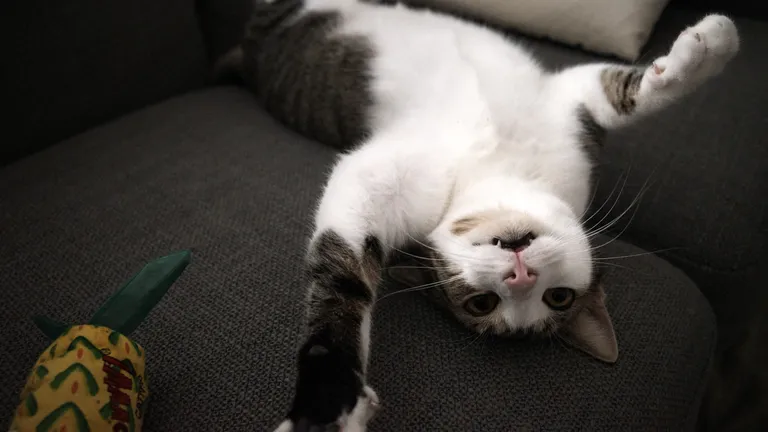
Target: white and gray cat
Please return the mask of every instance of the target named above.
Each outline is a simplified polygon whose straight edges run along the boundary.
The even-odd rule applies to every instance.
[[[298,356],[298,376],[294,401],[279,431],[335,430],[363,431],[379,400],[366,383],[371,313],[386,257],[414,243],[423,245],[427,255],[420,258],[436,299],[471,330],[502,335],[525,333],[554,334],[605,363],[617,361],[617,342],[596,273],[588,233],[581,222],[590,198],[590,172],[605,129],[616,129],[676,101],[719,72],[738,51],[739,37],[731,19],[712,14],[681,33],[667,54],[644,67],[605,63],[581,65],[556,72],[544,71],[530,54],[504,35],[474,23],[430,11],[351,0],[258,0],[243,43],[222,60],[223,66],[235,69],[272,115],[299,131],[326,143],[349,148],[336,163],[317,210],[307,261],[311,281],[307,295],[308,333]],[[402,281],[425,277],[418,272],[398,276]]]

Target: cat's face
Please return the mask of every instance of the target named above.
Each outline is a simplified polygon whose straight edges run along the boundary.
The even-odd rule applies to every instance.
[[[579,222],[572,217],[551,214],[544,218],[537,218],[523,212],[507,210],[495,210],[466,215],[446,222],[431,235],[427,260],[422,260],[421,265],[428,264],[432,271],[421,273],[419,282],[440,284],[429,291],[466,326],[480,333],[488,332],[503,336],[528,335],[555,335],[602,360],[612,362],[616,360],[617,350],[613,328],[603,302],[604,294],[595,274],[589,241]],[[416,282],[411,272],[411,285]]]

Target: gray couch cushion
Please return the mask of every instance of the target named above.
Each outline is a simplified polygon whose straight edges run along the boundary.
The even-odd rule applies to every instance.
[[[2,287],[0,373],[0,412],[12,413],[28,370],[47,343],[30,321],[33,314],[43,314],[73,323],[82,322],[143,263],[174,250],[192,248],[194,261],[134,336],[146,348],[151,396],[145,431],[207,430],[252,431],[274,427],[288,408],[293,384],[295,350],[300,342],[304,281],[299,270],[314,204],[335,152],[285,130],[257,107],[252,97],[239,89],[218,88],[185,95],[103,126],[0,170],[0,283]],[[606,284],[621,351],[617,365],[603,365],[550,340],[540,343],[478,340],[417,294],[398,294],[380,302],[375,317],[370,379],[385,405],[372,431],[527,430],[684,430],[692,425],[715,340],[713,314],[697,289],[682,273],[653,255],[640,255],[608,269]],[[618,240],[602,248],[604,256],[634,255],[642,251]]]
[[[5,109],[0,123],[4,135],[0,149],[0,164],[48,145],[122,114],[203,84],[207,71],[205,49],[198,23],[194,2],[183,0],[122,0],[105,2],[96,0],[62,1],[12,0],[2,2],[0,13],[0,26],[3,30],[0,46],[4,61],[0,73],[0,91]]]

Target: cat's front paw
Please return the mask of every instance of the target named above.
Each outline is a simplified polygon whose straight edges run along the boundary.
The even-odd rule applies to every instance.
[[[740,43],[737,29],[732,20],[722,15],[709,15],[693,26],[683,31],[676,40],[667,56],[657,59],[647,71],[647,77],[650,84],[655,88],[661,88],[672,85],[692,88],[709,78],[719,73],[734,56],[738,52]]]
[[[306,416],[294,419],[290,418],[286,419],[274,432],[365,432],[369,421],[374,415],[379,407],[379,401],[377,396],[373,390],[369,387],[365,386],[362,394],[358,397],[355,405],[351,411],[343,411],[341,415],[329,422],[324,420],[313,420]]]
[[[379,407],[379,399],[370,387],[364,385],[362,372],[360,373],[357,358],[348,356],[345,350],[319,344],[308,343],[299,351],[298,375],[294,400],[286,420],[277,428],[275,432],[365,432],[367,424]]]

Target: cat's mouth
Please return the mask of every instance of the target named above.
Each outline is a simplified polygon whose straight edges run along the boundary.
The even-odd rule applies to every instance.
[[[492,244],[501,248],[502,249],[511,251],[516,253],[520,253],[528,247],[537,236],[531,231],[519,236],[501,236],[493,237]]]

